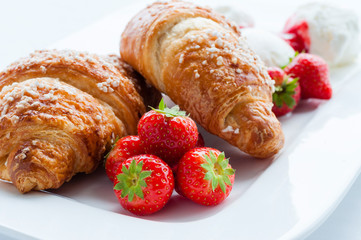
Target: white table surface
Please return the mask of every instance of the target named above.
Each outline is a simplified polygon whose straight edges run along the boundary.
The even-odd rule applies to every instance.
[[[36,0],[31,1],[23,0],[16,1],[1,1],[0,22],[0,70],[8,64],[20,57],[24,56],[36,49],[41,49],[97,21],[125,5],[130,1],[118,0],[108,0],[104,1],[90,0],[66,0],[58,1]],[[356,240],[361,239],[361,176],[359,176],[350,190],[336,209],[320,227],[307,238],[307,240],[328,240],[339,239]],[[361,17],[361,4],[358,0],[346,2],[353,3]],[[11,238],[0,234],[0,239],[13,239]]]

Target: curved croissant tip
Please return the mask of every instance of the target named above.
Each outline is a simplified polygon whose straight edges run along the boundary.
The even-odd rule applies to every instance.
[[[15,185],[17,188],[19,192],[23,194],[28,192],[36,188],[37,186],[37,182],[36,178],[32,177],[25,177],[23,178],[19,178]]]

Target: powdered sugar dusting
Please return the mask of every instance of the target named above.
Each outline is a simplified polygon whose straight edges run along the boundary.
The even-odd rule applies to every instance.
[[[217,64],[218,66],[223,64],[223,60],[222,56],[218,56],[220,57],[217,57]]]
[[[119,75],[119,70],[111,62],[106,60],[106,59],[90,53],[71,50],[42,50],[40,51],[36,51],[28,56],[30,57],[23,58],[7,67],[7,68],[4,72],[5,74],[13,71],[29,69],[33,67],[39,67],[44,74],[46,73],[48,68],[58,62],[65,65],[72,66],[83,66],[95,70],[101,85],[97,87],[102,91],[108,93],[114,92],[114,88],[122,85],[122,76]]]
[[[14,83],[3,88],[1,92],[4,94],[3,100],[3,104],[0,108],[2,107],[0,118],[0,120],[6,117],[15,125],[20,120],[20,116],[22,115],[24,110],[29,110],[38,108],[45,101],[55,102],[58,100],[57,91],[63,91],[70,95],[77,96],[75,90],[71,86],[62,83],[56,79],[52,79],[51,84],[45,84],[40,82],[49,82],[48,78],[38,78],[36,79],[32,79],[25,81],[20,85],[18,83]],[[9,112],[10,107],[13,109]]]
[[[230,126],[228,126],[224,129],[222,131],[223,133],[232,132],[235,134],[239,134],[239,128],[233,129],[233,127],[229,125]]]
[[[200,77],[199,72],[198,74],[198,70],[194,70],[195,76],[196,79]]]
[[[179,63],[183,63],[184,59],[184,54],[181,54],[179,59]]]

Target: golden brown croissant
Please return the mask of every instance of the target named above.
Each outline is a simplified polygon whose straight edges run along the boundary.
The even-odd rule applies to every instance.
[[[198,7],[190,3],[177,1],[163,3],[157,2],[138,13],[128,24],[122,35],[120,52],[124,60],[138,71],[152,84],[159,90],[165,93],[178,105],[190,113],[193,118],[207,130],[221,137],[245,152],[255,157],[264,158],[274,155],[283,147],[284,137],[280,124],[272,112],[272,93],[273,83],[260,59],[248,47],[236,26],[221,16],[208,9]]]
[[[27,192],[33,189],[39,190],[59,187],[76,173],[81,172],[89,173],[95,170],[101,161],[105,151],[110,147],[112,141],[117,137],[136,133],[136,127],[140,116],[144,113],[146,108],[137,90],[144,93],[142,86],[138,84],[143,79],[137,79],[130,69],[125,69],[120,60],[114,56],[102,57],[85,53],[65,50],[65,51],[48,50],[38,51],[26,58],[9,66],[4,72],[0,73],[0,178],[13,182],[20,192]],[[159,100],[160,94],[149,88],[144,91],[155,96],[146,98],[152,101]]]

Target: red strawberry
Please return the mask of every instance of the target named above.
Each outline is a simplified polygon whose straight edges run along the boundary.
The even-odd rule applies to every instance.
[[[292,16],[286,23],[281,37],[290,44],[290,45],[295,51],[302,52],[309,52],[310,48],[311,42],[309,34],[309,27],[307,22],[306,21],[302,21],[298,22],[295,24],[292,23]]]
[[[111,181],[114,181],[114,178],[119,165],[124,161],[130,157],[144,153],[144,151],[140,144],[140,140],[138,136],[128,136],[122,138],[116,142],[112,149],[109,153],[106,159],[105,166],[106,172],[108,176]]]
[[[305,99],[307,98],[330,99],[332,95],[332,90],[329,78],[328,64],[320,57],[315,55],[303,53],[296,56],[293,60],[285,69],[286,74],[290,76],[299,78],[299,82],[301,89],[301,98]]]
[[[235,170],[230,167],[228,161],[225,157],[224,153],[212,148],[205,147],[203,148],[195,148],[186,153],[179,162],[177,172],[177,177],[178,191],[184,196],[199,204],[206,205],[216,205],[222,202],[230,193],[234,180],[235,174]]]
[[[268,73],[272,80],[273,79],[275,81],[275,85],[279,85],[283,83],[286,74],[285,73],[281,68],[275,67],[269,67],[267,70]]]
[[[174,188],[174,178],[171,169],[166,163],[156,156],[148,154],[142,154],[125,160],[119,167],[116,174],[116,178],[114,184],[114,192],[123,208],[137,215],[148,215],[156,212],[163,208],[170,198]]]
[[[159,157],[172,166],[176,164],[185,153],[196,145],[198,137],[198,132],[196,124],[191,118],[187,117],[184,111],[179,111],[179,107],[175,105],[172,109],[167,108],[162,98],[158,109],[154,109],[143,115],[138,124],[138,129],[139,137],[144,147],[145,153],[153,154]]]
[[[283,70],[277,67],[268,68],[268,72],[272,79],[275,80],[275,91],[272,96],[274,105],[272,109],[276,116],[282,116],[292,111],[297,105],[300,99],[301,90],[298,82],[298,78],[290,78],[285,74]]]
[[[202,135],[199,133],[198,135],[198,139],[196,144],[195,147],[204,147],[205,145],[204,139]]]

